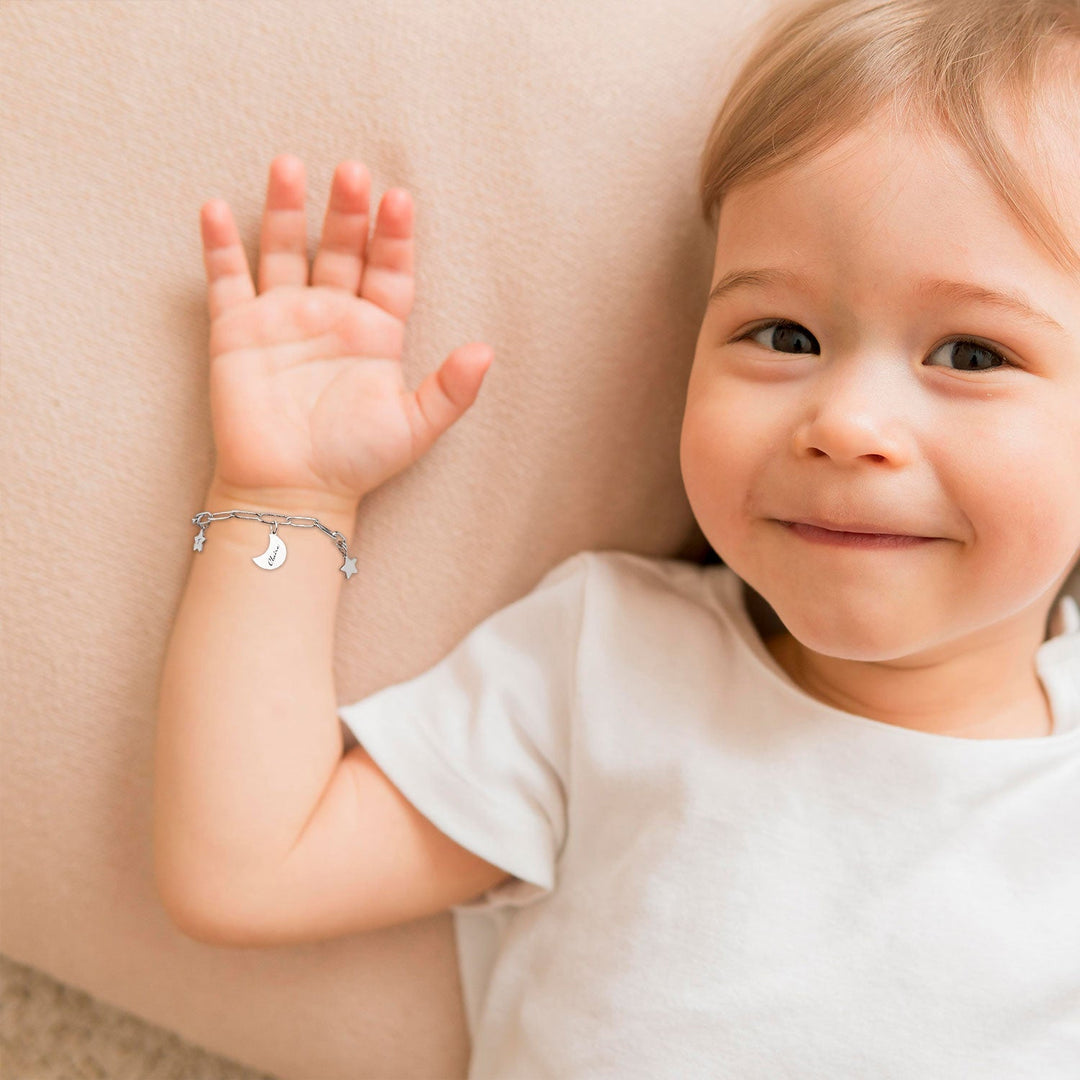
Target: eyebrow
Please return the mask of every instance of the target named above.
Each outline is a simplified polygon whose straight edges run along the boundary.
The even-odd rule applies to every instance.
[[[957,303],[972,303],[995,307],[1043,328],[1049,328],[1064,334],[1064,328],[1047,313],[1037,307],[1019,291],[994,289],[974,283],[937,278],[924,278],[919,283],[916,290],[924,294],[940,296]],[[707,306],[712,307],[724,297],[739,289],[748,288],[759,288],[778,285],[807,289],[809,285],[807,278],[793,271],[771,268],[733,270],[724,275],[710,291]]]
[[[794,272],[777,269],[741,269],[731,271],[724,275],[711,290],[708,301],[710,307],[729,294],[742,288],[758,288],[776,285],[786,285],[792,287],[807,287],[807,279]]]

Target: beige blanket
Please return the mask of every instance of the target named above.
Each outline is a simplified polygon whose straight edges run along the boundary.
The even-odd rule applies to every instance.
[[[268,164],[276,153],[295,152],[307,163],[313,244],[335,164],[353,156],[370,166],[375,199],[389,186],[406,186],[417,204],[418,293],[405,353],[413,387],[459,343],[488,340],[497,353],[476,405],[427,457],[361,505],[356,545],[359,571],[343,592],[335,672],[341,703],[429,667],[483,617],[528,591],[546,569],[583,547],[693,556],[701,547],[679,479],[678,443],[683,397],[711,263],[711,239],[695,205],[696,158],[731,65],[731,38],[762,6],[725,0],[511,4],[488,0],[6,0],[0,7],[2,240],[3,576],[3,858],[1,951],[216,1051],[288,1079],[462,1076],[468,1049],[449,914],[373,935],[275,951],[219,950],[185,939],[167,920],[153,890],[150,838],[155,687],[168,630],[192,556],[192,524],[213,466],[206,369],[207,326],[197,208],[213,195],[230,201],[253,259]]]
[[[290,1080],[463,1076],[468,1050],[449,914],[364,937],[275,950],[219,950],[185,939],[168,921],[153,890],[150,833],[156,682],[172,616],[192,557],[192,523],[213,466],[206,372],[206,319],[197,208],[213,195],[231,202],[253,261],[267,167],[276,153],[295,152],[307,163],[313,243],[334,165],[353,156],[370,166],[376,200],[391,185],[409,188],[417,207],[418,291],[405,354],[413,387],[457,344],[490,341],[497,356],[476,404],[424,460],[363,502],[355,547],[360,571],[343,591],[334,674],[342,704],[429,667],[484,616],[527,592],[546,570],[579,549],[616,549],[695,558],[702,547],[680,484],[678,450],[682,403],[711,264],[711,236],[698,214],[694,179],[700,145],[734,63],[733,38],[764,9],[758,0],[500,2],[496,0],[5,0],[0,9],[2,239],[3,659],[3,866],[0,950],[218,1052]]]

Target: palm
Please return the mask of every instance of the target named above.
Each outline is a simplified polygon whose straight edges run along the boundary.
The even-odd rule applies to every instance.
[[[216,433],[219,462],[227,461],[230,475],[222,478],[233,487],[324,487],[345,492],[369,490],[411,449],[411,430],[401,364],[403,324],[378,306],[337,288],[279,286],[228,312],[213,326],[211,338],[211,408],[230,417]],[[228,403],[243,404],[241,409],[229,409]]]
[[[336,171],[321,242],[308,282],[302,163],[293,158],[279,158],[272,164],[260,245],[259,290],[257,294],[229,208],[217,201],[203,207],[203,235],[211,314],[210,391],[217,457],[216,474],[223,484],[240,489],[298,488],[357,498],[411,463],[472,403],[483,374],[476,361],[487,358],[487,347],[459,349],[412,394],[404,384],[401,362],[405,323],[413,302],[412,210],[406,193],[384,197],[370,244],[368,240],[368,176],[362,166],[346,162]]]

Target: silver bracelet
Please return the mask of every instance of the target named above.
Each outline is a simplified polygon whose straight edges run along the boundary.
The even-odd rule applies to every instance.
[[[344,564],[339,568],[348,581],[353,573],[357,573],[356,558],[349,558],[346,537],[339,532],[330,530],[315,518],[236,510],[218,513],[200,512],[191,519],[193,524],[199,527],[200,531],[194,541],[194,550],[201,553],[205,540],[205,532],[210,522],[234,517],[249,520],[257,520],[265,524],[272,524],[267,549],[262,555],[252,557],[252,561],[262,569],[273,570],[284,564],[287,556],[287,547],[278,533],[279,524],[308,528],[316,527],[333,539],[344,558]]]

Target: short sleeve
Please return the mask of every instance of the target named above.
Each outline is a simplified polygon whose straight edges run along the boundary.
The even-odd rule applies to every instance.
[[[550,570],[530,593],[486,618],[431,669],[338,709],[339,718],[407,799],[451,839],[514,876],[461,908],[478,909],[530,903],[555,888],[557,861],[567,834],[566,792],[572,716],[576,689],[576,664],[589,556],[582,551]]]

